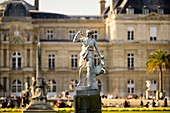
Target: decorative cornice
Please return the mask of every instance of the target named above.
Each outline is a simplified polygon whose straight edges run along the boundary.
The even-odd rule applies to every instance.
[[[142,18],[142,19],[147,20],[165,20],[167,19],[163,16],[154,12],[153,12],[149,14]]]

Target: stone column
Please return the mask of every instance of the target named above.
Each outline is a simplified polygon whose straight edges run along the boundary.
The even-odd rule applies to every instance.
[[[6,87],[7,85],[6,89],[6,93],[5,96],[10,96],[11,91],[10,88],[11,84],[9,82],[9,77],[7,77]],[[4,85],[5,85],[5,84],[4,83]]]
[[[3,77],[1,77],[0,80],[0,84],[3,85],[4,85],[3,81]],[[0,96],[5,96],[3,94],[3,90],[0,91]]]

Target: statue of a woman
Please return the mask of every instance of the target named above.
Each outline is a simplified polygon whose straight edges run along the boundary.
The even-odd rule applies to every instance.
[[[92,37],[93,33],[91,30],[86,30],[86,36],[85,36],[80,32],[82,31],[76,32],[78,33],[74,36],[73,41],[74,42],[82,42],[82,49],[80,53],[79,69],[79,80],[78,87],[82,82],[82,71],[86,64],[87,68],[87,86],[90,87],[91,87],[94,81],[93,80],[93,69],[94,65],[93,67],[94,63],[93,65],[94,52],[94,48],[95,48],[97,53],[98,53],[98,56],[102,59],[104,58],[101,54],[98,48],[96,40]],[[80,39],[77,39],[77,37],[80,33],[81,37]]]

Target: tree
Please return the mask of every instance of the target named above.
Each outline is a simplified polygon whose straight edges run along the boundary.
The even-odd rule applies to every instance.
[[[162,48],[161,50],[156,50],[154,54],[150,55],[146,64],[147,68],[146,69],[149,74],[152,73],[153,73],[154,70],[158,69],[159,73],[159,90],[162,94],[163,90],[163,70],[170,70],[170,55],[166,50],[165,52]]]

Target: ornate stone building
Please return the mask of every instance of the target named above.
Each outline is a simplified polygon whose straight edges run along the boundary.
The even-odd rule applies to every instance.
[[[85,34],[85,29],[91,29],[94,33],[94,37],[97,41],[101,53],[105,56],[107,73],[97,77],[97,80],[99,88],[103,94],[112,94],[116,96],[122,97],[134,94],[140,95],[141,94],[145,95],[146,85],[146,80],[151,80],[151,88],[153,91],[153,97],[158,89],[158,72],[156,71],[151,75],[146,74],[146,62],[149,56],[158,49],[164,49],[170,52],[170,3],[165,0],[110,0],[110,6],[105,7],[105,0],[100,0],[100,5],[101,15],[97,16],[73,16],[61,14],[42,12],[38,9],[39,0],[35,0],[35,7],[22,0],[7,0],[4,2],[0,3],[0,84],[4,87],[0,92],[0,96],[20,95],[25,83],[31,84],[31,77],[36,75],[37,46],[37,42],[41,41],[42,47],[42,75],[46,80],[49,86],[49,96],[54,96],[60,94],[64,90],[72,91],[76,85],[78,78],[78,67],[79,53],[81,49],[81,44],[72,43],[72,39],[76,32],[80,30]],[[164,88],[167,96],[170,96],[170,72],[164,71]],[[96,53],[94,60],[95,65],[99,64],[97,55]]]

